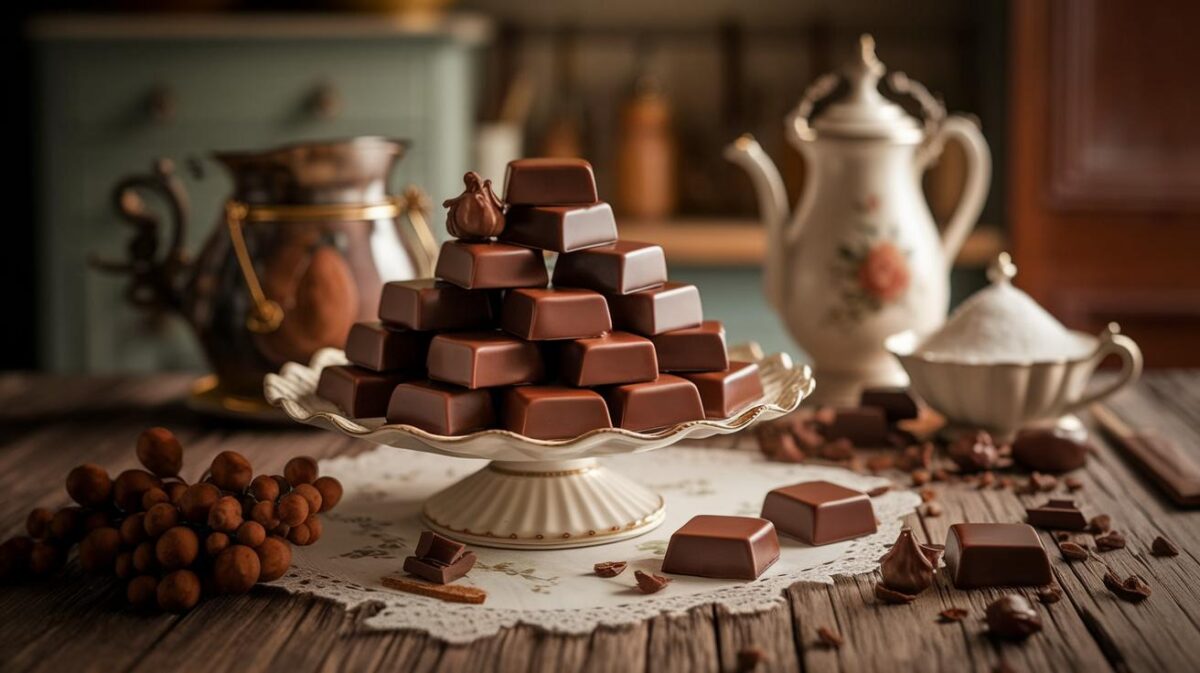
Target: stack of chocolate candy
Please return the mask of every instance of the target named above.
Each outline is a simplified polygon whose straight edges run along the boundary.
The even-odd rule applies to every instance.
[[[386,283],[381,297],[378,322],[354,325],[344,350],[352,365],[325,368],[317,392],[352,417],[386,417],[388,422],[411,425],[439,435],[459,435],[497,426],[536,439],[568,439],[599,428],[617,427],[647,432],[697,419],[730,417],[762,397],[763,388],[756,364],[728,361],[723,324],[704,320],[696,286],[668,281],[664,252],[659,245],[619,240],[611,206],[598,200],[592,167],[581,159],[542,159],[515,160],[508,165],[503,201],[474,172],[465,176],[466,193],[447,201],[449,232],[458,238],[443,245],[433,279]],[[545,252],[558,253],[552,277],[545,262]]]

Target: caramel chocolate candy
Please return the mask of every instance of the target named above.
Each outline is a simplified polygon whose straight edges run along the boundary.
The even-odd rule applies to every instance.
[[[465,289],[503,289],[525,287],[545,287],[549,280],[543,256],[540,251],[524,247],[492,242],[468,242],[460,241],[446,241],[442,246],[435,270],[435,276]]]
[[[536,344],[512,337],[500,331],[446,333],[435,336],[430,343],[427,362],[429,379],[457,384],[470,389],[538,382],[544,377],[544,367],[541,354]]]
[[[827,481],[809,481],[778,488],[768,493],[764,501],[761,516],[773,522],[780,533],[790,536],[812,545],[824,545],[870,534],[876,532],[876,518],[868,495]]]
[[[408,280],[385,283],[382,291],[379,309],[379,318],[388,325],[421,331],[444,331],[488,328],[494,326],[495,313],[490,293],[466,290],[454,285],[429,279]]]
[[[609,388],[605,394],[615,426],[634,431],[650,431],[704,418],[704,412],[699,393],[693,383],[679,377],[662,373],[654,381],[626,384]]]
[[[672,331],[701,325],[703,321],[700,294],[694,285],[668,282],[661,287],[623,295],[607,295],[608,303],[616,328],[648,336],[653,336]]]
[[[559,354],[560,375],[569,384],[583,387],[651,381],[658,377],[658,366],[654,346],[648,339],[628,333],[618,331],[595,337],[575,340],[565,343]]]
[[[826,438],[830,441],[846,439],[859,448],[889,445],[888,427],[886,415],[883,409],[878,407],[850,407],[837,409],[833,422],[826,431]]]
[[[888,423],[895,423],[899,421],[917,418],[919,410],[915,399],[909,392],[907,388],[901,387],[876,387],[863,389],[860,398],[860,407],[877,407],[883,409]]]
[[[605,202],[588,207],[566,206],[515,206],[508,211],[506,227],[500,239],[506,242],[543,250],[565,253],[613,243],[617,240],[617,229],[611,206]]]
[[[959,523],[951,526],[947,538],[944,556],[948,571],[956,588],[965,589],[1011,585],[1048,585],[1054,580],[1046,553],[1036,532],[1031,526],[1021,523]]]
[[[775,527],[771,522],[761,518],[736,516],[696,515],[672,535],[662,565],[663,572],[714,578],[754,580],[780,557],[780,549]]]
[[[505,294],[501,311],[501,325],[503,329],[521,338],[534,341],[541,340],[574,339],[598,336],[613,329],[608,306],[603,296],[590,290],[563,288],[527,288],[513,290]]]
[[[592,166],[584,159],[564,158],[530,158],[511,161],[507,167],[505,180],[504,201],[511,206],[527,205],[539,206],[552,205],[590,205],[598,201]]]
[[[1051,530],[1085,530],[1088,526],[1088,520],[1073,500],[1051,498],[1043,505],[1026,509],[1027,517],[1027,523],[1036,527]]]
[[[727,369],[729,365],[726,342],[725,330],[721,321],[707,320],[698,326],[661,333],[652,337],[658,356],[660,370],[670,372],[718,371]]]
[[[683,374],[682,376],[695,384],[701,397],[706,417],[712,419],[723,419],[729,417],[763,397],[764,391],[758,366],[752,362],[730,362],[730,367],[723,371]]]
[[[317,389],[317,396],[334,404],[344,413],[353,418],[370,418],[383,416],[387,412],[388,402],[395,387],[407,380],[404,374],[374,372],[354,365],[326,366],[321,372]]]
[[[348,336],[345,348],[346,357],[352,363],[363,368],[378,372],[397,371],[417,373],[423,371],[430,334],[416,331],[390,329],[380,322],[361,322],[353,325]]]
[[[491,394],[485,389],[473,390],[431,381],[415,381],[397,386],[391,396],[387,409],[387,422],[393,424],[407,424],[438,435],[460,435],[484,429],[493,425],[495,418]]]
[[[622,295],[661,286],[668,280],[665,255],[660,245],[628,241],[619,241],[613,244],[561,255],[556,262],[553,278],[554,285],[564,287],[582,287],[610,294]]]
[[[504,427],[513,432],[535,439],[570,439],[596,429],[612,427],[608,409],[602,397],[593,390],[554,386],[520,386],[505,390],[502,403]]]

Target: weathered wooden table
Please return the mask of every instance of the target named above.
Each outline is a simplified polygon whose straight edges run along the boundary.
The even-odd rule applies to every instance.
[[[1075,495],[1091,513],[1109,513],[1130,544],[1102,556],[1120,575],[1140,574],[1152,585],[1153,596],[1137,605],[1119,601],[1103,587],[1099,563],[1064,563],[1047,535],[1055,575],[1066,595],[1060,603],[1041,607],[1046,629],[1022,644],[1000,643],[986,636],[981,618],[986,604],[1002,591],[954,591],[943,580],[911,605],[879,605],[872,594],[875,575],[839,579],[833,586],[798,584],[789,589],[785,607],[756,615],[731,615],[718,608],[697,609],[680,616],[663,616],[633,628],[605,628],[584,636],[563,636],[520,626],[467,646],[451,646],[417,633],[372,631],[360,625],[365,616],[324,601],[260,587],[247,596],[212,599],[184,616],[138,614],[125,607],[120,582],[83,576],[72,563],[60,581],[0,588],[0,668],[8,670],[289,670],[399,670],[706,671],[735,669],[739,650],[761,647],[769,659],[756,670],[844,670],[991,671],[1003,662],[1014,671],[1180,671],[1200,668],[1200,511],[1177,511],[1115,451],[1098,437],[1099,453],[1080,474],[1085,487]],[[96,462],[115,472],[134,465],[133,440],[143,427],[162,424],[176,430],[185,444],[189,479],[221,449],[240,450],[261,470],[279,471],[286,456],[303,453],[321,457],[367,450],[369,445],[301,427],[233,427],[193,415],[179,401],[191,381],[181,374],[146,378],[68,378],[9,374],[0,378],[0,523],[5,536],[19,530],[30,507],[64,505],[63,476],[80,461]],[[1200,451],[1200,372],[1154,373],[1113,401],[1113,408],[1128,419],[1175,437],[1188,451]],[[1026,503],[1044,498],[958,484],[937,487],[946,514],[935,518],[913,516],[911,524],[934,542],[943,542],[948,525],[958,521],[1018,521]],[[1161,533],[1176,542],[1184,552],[1176,558],[1156,558],[1147,553],[1152,540]],[[815,632],[823,625],[838,631],[846,640],[839,650],[820,645]],[[938,612],[950,607],[966,608],[971,617],[960,623],[938,623]],[[750,440],[723,438],[722,446]]]

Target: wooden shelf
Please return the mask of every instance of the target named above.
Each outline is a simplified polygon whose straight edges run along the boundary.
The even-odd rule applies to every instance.
[[[757,220],[745,218],[682,218],[674,220],[623,220],[618,223],[621,238],[657,243],[663,246],[669,262],[680,265],[722,267],[757,266],[764,261],[766,246],[765,230]],[[955,266],[965,268],[984,268],[1005,246],[1003,234],[994,227],[981,224],[968,238],[955,262]]]

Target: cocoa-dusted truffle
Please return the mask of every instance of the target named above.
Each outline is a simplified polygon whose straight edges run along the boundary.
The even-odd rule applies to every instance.
[[[282,538],[273,535],[268,537],[255,549],[260,562],[259,582],[270,582],[280,578],[285,574],[290,566],[292,555],[290,545]]]
[[[110,527],[115,527],[113,520],[109,513],[105,511],[84,511],[80,534],[83,536],[99,528]]]
[[[201,584],[198,576],[190,570],[180,569],[168,574],[158,583],[156,597],[158,605],[162,610],[172,612],[181,612],[189,610],[198,603],[201,593]]]
[[[292,526],[297,526],[303,523],[308,517],[310,512],[308,502],[303,496],[294,493],[284,496],[280,499],[276,508],[276,514],[283,523]]]
[[[146,534],[153,539],[158,537],[179,523],[179,513],[176,507],[168,503],[158,503],[145,512],[143,519],[143,526]]]
[[[42,507],[32,509],[26,518],[26,529],[29,535],[33,538],[38,539],[47,537],[49,533],[50,524],[53,518],[54,514],[50,509]]]
[[[135,513],[125,518],[122,522],[119,529],[122,543],[127,547],[131,547],[135,546],[146,539],[145,525],[144,524],[145,513]]]
[[[910,528],[904,527],[900,533],[896,541],[886,554],[880,560],[881,572],[884,584],[890,589],[910,595],[916,595],[931,587],[933,580],[934,566],[913,535]]]
[[[139,573],[146,574],[156,571],[158,567],[155,548],[155,542],[150,540],[145,540],[137,545],[133,552],[133,565],[135,570]]]
[[[23,536],[15,536],[0,544],[0,581],[11,580],[25,573],[29,567],[30,555],[34,541],[31,537]]]
[[[155,604],[157,600],[158,579],[150,575],[139,575],[130,581],[126,589],[126,597],[131,606],[141,609],[147,608]]]
[[[307,546],[311,540],[311,533],[309,528],[305,522],[289,528],[287,535],[287,539],[294,544],[301,546]]]
[[[82,537],[84,514],[82,508],[70,506],[59,510],[53,515],[49,527],[49,538],[66,543],[74,543]]]
[[[151,472],[160,477],[176,476],[182,468],[182,447],[179,441],[171,431],[162,427],[152,427],[142,432],[137,439],[136,452],[139,462]]]
[[[315,544],[320,538],[323,531],[323,525],[320,517],[313,515],[303,524],[309,529],[309,538],[306,544]]]
[[[130,550],[118,553],[114,561],[114,573],[120,579],[129,579],[133,577],[135,573],[135,569],[133,563],[133,554]]]
[[[310,484],[318,478],[318,467],[317,462],[313,458],[306,456],[298,456],[291,459],[286,463],[284,471],[284,476],[287,482],[293,487],[299,484]]]
[[[199,483],[188,487],[181,497],[179,507],[185,519],[191,523],[202,524],[207,522],[210,509],[221,497],[220,490],[214,485],[207,483]]]
[[[228,533],[234,533],[243,521],[242,504],[235,498],[231,496],[223,496],[210,509],[207,521],[209,527],[215,530]]]
[[[256,500],[263,501],[275,501],[280,495],[280,488],[278,482],[272,477],[268,475],[259,475],[254,478],[250,485],[249,492]]]
[[[250,462],[241,454],[231,451],[223,451],[214,458],[211,467],[211,474],[214,484],[223,490],[231,492],[241,492],[249,485],[253,476],[253,471]]]
[[[170,499],[166,492],[163,488],[151,488],[144,492],[142,496],[141,503],[143,510],[148,510],[156,504],[165,503],[169,503]]]
[[[182,497],[188,487],[187,483],[180,481],[172,481],[164,483],[163,488],[167,495],[169,502],[177,506],[179,505]]]
[[[322,494],[310,483],[303,483],[295,486],[292,493],[300,496],[304,498],[308,504],[310,514],[314,514],[320,511],[322,507]]]
[[[80,505],[86,507],[98,507],[108,504],[112,495],[113,483],[107,472],[101,467],[90,463],[77,466],[69,472],[66,481],[66,489],[71,498]]]
[[[135,512],[141,510],[142,497],[145,492],[152,488],[161,488],[162,484],[158,478],[149,472],[142,470],[133,469],[122,472],[114,481],[112,487],[112,498],[117,507],[126,512]]]
[[[79,545],[79,558],[81,567],[88,572],[112,571],[120,545],[120,534],[115,528],[105,527],[91,531]]]
[[[160,566],[166,570],[171,570],[188,567],[195,561],[199,551],[199,539],[193,530],[183,526],[177,526],[165,532],[158,540],[155,545],[155,556]]]
[[[327,476],[322,476],[315,480],[312,484],[320,493],[322,497],[322,503],[319,511],[324,512],[333,509],[340,501],[343,495],[343,488],[341,483],[335,478]]]
[[[232,545],[218,555],[213,565],[213,572],[214,584],[219,592],[229,594],[237,594],[246,593],[259,579],[261,568],[258,556],[252,548],[239,544]]]
[[[498,236],[504,231],[505,221],[502,201],[493,193],[491,180],[485,180],[477,173],[472,171],[465,174],[463,179],[465,187],[464,192],[458,196],[444,201],[442,205],[448,209],[446,227],[452,237],[467,239],[482,239]]]
[[[245,521],[238,527],[236,536],[238,543],[244,545],[251,547],[257,547],[263,543],[266,538],[266,529],[260,524],[253,521]]]
[[[229,535],[223,532],[212,532],[205,538],[205,552],[207,556],[214,558],[227,548],[231,543],[231,539]]]
[[[43,540],[33,541],[29,557],[29,569],[34,575],[41,576],[47,575],[56,571],[62,567],[65,561],[66,555],[63,549],[57,545]]]
[[[1011,594],[1002,597],[989,604],[986,610],[986,620],[991,634],[1004,638],[1014,640],[1022,640],[1035,633],[1042,630],[1042,621],[1036,610],[1025,597],[1015,594]]]

